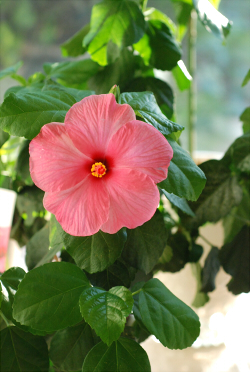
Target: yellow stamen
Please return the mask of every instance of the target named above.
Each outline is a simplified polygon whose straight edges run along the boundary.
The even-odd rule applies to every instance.
[[[93,176],[101,178],[102,177],[106,174],[106,170],[107,170],[105,166],[102,162],[97,162],[93,164],[91,168],[91,172]]]

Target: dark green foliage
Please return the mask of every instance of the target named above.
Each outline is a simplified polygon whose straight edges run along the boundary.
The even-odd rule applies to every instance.
[[[143,14],[135,2],[124,0],[115,1],[109,0],[104,0],[94,6],[92,12],[89,32],[84,39],[84,44],[87,48],[88,52],[91,56],[93,60],[104,66],[115,61],[115,60],[119,55],[122,48],[135,43],[143,36],[145,25]]]
[[[131,81],[126,87],[126,91],[135,92],[142,92],[149,91],[153,93],[159,106],[165,115],[166,115],[170,120],[173,114],[173,108],[174,98],[172,90],[170,86],[165,82],[161,80],[154,77],[140,77]]]
[[[26,249],[26,264],[29,270],[33,269],[37,264],[49,251],[49,244],[50,246],[49,237],[49,226],[47,223],[43,228],[34,234],[27,244]]]
[[[56,370],[65,371],[80,371],[82,367],[83,362],[85,358],[88,353],[100,340],[96,335],[89,325],[83,321],[79,324],[56,332],[51,341],[49,354],[54,366]]]
[[[127,264],[123,260],[119,259],[116,261],[104,271],[91,274],[86,274],[93,286],[100,287],[106,290],[108,290],[113,287],[117,285],[122,286],[129,288],[132,280],[134,279],[136,270]]]
[[[141,317],[143,323],[149,331],[157,337],[163,345],[171,349],[182,349],[192,345],[193,341],[198,337],[200,330],[200,325],[198,317],[191,309],[175,296],[157,279],[152,279],[144,284],[139,295],[139,310]]]
[[[82,372],[90,372],[98,369],[99,371],[122,372],[126,371],[135,372],[139,371],[142,372],[150,372],[151,370],[149,362],[148,357],[145,351],[139,344],[134,341],[130,339],[125,338],[121,338],[114,342],[109,346],[108,346],[102,342],[98,344],[90,351],[85,360],[83,365]]]
[[[49,263],[35,269],[27,273],[24,279],[21,283],[16,294],[13,309],[13,317],[22,324],[30,326],[35,329],[49,333],[76,324],[82,320],[78,303],[80,295],[84,288],[90,285],[84,273],[76,265],[60,262],[62,263]]]
[[[33,335],[20,329],[13,326],[5,328],[1,332],[1,371],[6,372],[19,372],[48,371],[49,365],[49,361],[47,344],[43,337]]]
[[[220,250],[216,247],[212,247],[209,253],[206,258],[203,270],[202,271],[202,284],[201,291],[206,293],[209,292],[213,291],[215,288],[215,279],[218,272],[220,268],[219,251]]]
[[[168,232],[165,226],[164,221],[162,214],[158,211],[156,211],[155,215],[147,222],[143,225],[131,230],[127,230],[128,235],[122,255],[123,259],[135,268],[143,270],[146,274],[150,272],[162,254],[166,244],[168,236]]]
[[[0,301],[2,317],[11,327],[1,324],[1,371],[98,372],[150,372],[150,366],[146,352],[138,344],[152,334],[165,346],[175,350],[191,346],[199,334],[200,325],[197,315],[153,276],[159,270],[175,273],[190,263],[197,282],[197,292],[193,303],[196,307],[204,305],[209,299],[206,293],[215,289],[215,278],[221,264],[232,277],[228,285],[229,290],[236,294],[249,291],[249,175],[250,171],[249,136],[249,107],[240,116],[245,134],[232,144],[221,161],[211,160],[198,167],[186,151],[177,143],[184,127],[170,120],[175,120],[174,105],[174,94],[170,85],[155,75],[155,69],[171,71],[180,90],[188,89],[193,81],[181,59],[181,42],[188,28],[191,10],[195,8],[202,23],[215,34],[223,38],[228,34],[231,24],[206,0],[177,2],[176,26],[167,15],[154,8],[146,8],[146,2],[126,0],[103,0],[93,6],[91,21],[60,46],[64,57],[80,57],[87,51],[91,57],[44,64],[44,73],[36,72],[26,79],[17,74],[21,62],[0,72],[0,78],[11,77],[21,84],[8,89],[0,109],[0,148],[12,136],[25,137],[16,154],[10,152],[17,163],[0,158],[0,186],[17,191],[17,201],[11,237],[27,247],[26,262],[29,270],[28,274],[19,268],[8,269],[0,278]],[[113,92],[118,104],[130,104],[137,118],[153,126],[166,137],[173,149],[174,155],[168,170],[168,177],[159,184],[160,196],[164,194],[171,204],[171,209],[163,196],[153,217],[143,225],[131,230],[124,228],[112,235],[100,231],[92,236],[72,236],[64,232],[54,216],[50,217],[43,207],[43,192],[34,185],[29,172],[29,143],[39,132],[42,126],[50,122],[63,122],[67,111],[77,102],[90,95]],[[199,261],[204,248],[195,242],[199,235],[199,227],[209,221],[215,222],[224,218],[225,244],[220,251],[213,246],[202,269]],[[248,84],[249,72],[242,84]],[[62,262],[50,262],[54,258]]]
[[[219,258],[222,266],[225,271],[233,277],[227,285],[228,289],[234,294],[239,294],[243,292],[250,292],[250,245],[249,236],[250,230],[249,226],[245,225],[230,243],[225,244],[221,249],[219,254]]]
[[[168,175],[167,179],[159,183],[159,187],[165,190],[169,193],[172,193],[176,195],[181,198],[185,198],[192,201],[197,200],[206,183],[206,178],[201,168],[197,167],[189,154],[174,141],[170,139],[168,139],[173,149],[174,154],[169,167],[168,171]]]
[[[105,270],[106,268],[114,263],[116,259],[120,256],[126,240],[127,234],[125,229],[122,229],[115,234],[111,234],[103,233],[101,230],[97,233],[91,236],[83,237],[75,237],[68,234],[62,230],[59,224],[58,228],[60,229],[63,243],[68,252],[74,259],[76,263],[80,268],[85,270],[90,273],[93,273]]]
[[[185,236],[182,233],[178,232],[175,234],[170,236],[167,243],[167,247],[165,249],[165,257],[169,257],[171,259],[166,259],[161,261],[155,266],[155,270],[160,270],[174,273],[181,270],[189,260],[189,243]]]

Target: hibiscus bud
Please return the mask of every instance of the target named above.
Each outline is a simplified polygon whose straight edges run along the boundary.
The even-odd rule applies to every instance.
[[[120,94],[120,90],[119,86],[115,85],[110,89],[109,93],[115,94],[114,95],[117,102],[118,102]]]

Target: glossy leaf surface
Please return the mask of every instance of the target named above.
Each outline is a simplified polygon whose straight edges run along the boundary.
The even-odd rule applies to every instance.
[[[147,329],[158,338],[161,343],[171,349],[183,349],[191,346],[198,336],[200,331],[200,326],[199,319],[195,312],[185,304],[172,293],[157,279],[152,279],[144,284],[139,295],[139,308],[142,320]]]
[[[158,184],[161,188],[166,190],[168,193],[172,193],[178,196],[178,197],[187,199],[192,201],[197,200],[206,183],[206,179],[205,175],[201,169],[196,165],[188,153],[182,148],[173,140],[169,139],[169,142],[173,148],[174,154],[169,166],[167,179]]]
[[[149,92],[142,92],[138,93],[122,93],[119,100],[120,104],[126,103],[130,105],[134,110],[136,115],[142,118],[146,122],[152,125],[157,129],[164,135],[167,135],[173,132],[179,131],[183,130],[183,127],[167,119],[168,118],[164,115],[162,113],[156,102],[155,98],[153,94]]]
[[[102,342],[98,344],[90,351],[85,360],[83,365],[82,372],[102,372],[106,371],[113,372],[150,372],[151,370],[150,365],[147,354],[143,348],[136,342],[130,339],[125,338],[121,338],[114,342],[109,346],[108,346]]]
[[[145,24],[143,15],[135,2],[122,0],[117,1],[105,0],[93,6],[90,25],[90,31],[84,39],[84,44],[88,47],[88,51],[93,60],[104,66],[115,61],[123,47],[136,43],[143,35]]]
[[[91,236],[83,237],[75,237],[68,234],[61,229],[61,234],[63,242],[68,252],[74,259],[76,263],[80,268],[85,270],[90,273],[93,273],[105,270],[108,266],[112,265],[115,261],[121,254],[126,238],[126,231],[123,229],[119,231],[115,234],[111,234],[105,233],[101,231]]]
[[[90,285],[84,273],[76,266],[72,264],[63,262],[49,263],[34,269],[26,274],[19,287],[15,297],[13,308],[13,317],[22,324],[30,326],[35,329],[45,331],[48,333],[76,324],[82,320],[78,303],[80,295],[84,288]]]
[[[111,343],[119,338],[125,326],[126,318],[131,312],[133,304],[133,298],[131,293],[126,287],[113,287],[108,292],[99,288],[94,287],[83,290],[80,299],[80,306],[81,312],[86,322],[94,329],[96,333],[107,345],[111,345]]]
[[[43,125],[52,122],[64,122],[64,118],[66,113],[69,109],[76,101],[72,96],[64,92],[47,91],[49,92],[36,92],[23,94],[21,95],[9,94],[3,103],[0,109],[0,118],[1,120],[0,127],[12,135],[23,137],[30,139],[34,138],[39,132]]]
[[[217,36],[223,39],[229,34],[232,24],[227,18],[215,9],[213,5],[208,1],[210,0],[193,0],[193,4],[197,12],[199,18],[202,23],[205,27],[207,29],[212,32]]]

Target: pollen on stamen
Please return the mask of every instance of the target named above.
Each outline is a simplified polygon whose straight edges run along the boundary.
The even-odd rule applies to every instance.
[[[93,164],[91,168],[91,174],[95,177],[101,178],[102,177],[105,175],[107,170],[105,165],[101,162],[97,162]]]

